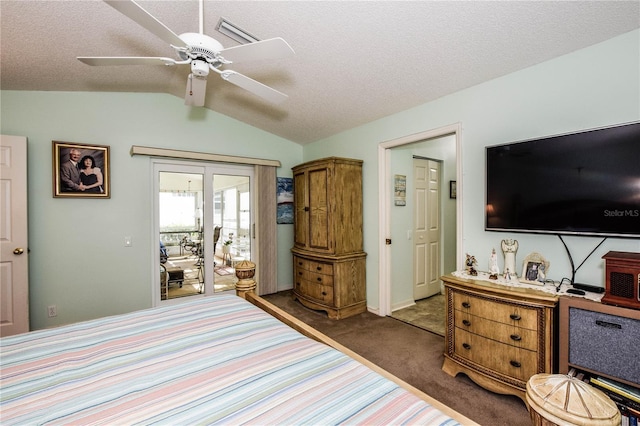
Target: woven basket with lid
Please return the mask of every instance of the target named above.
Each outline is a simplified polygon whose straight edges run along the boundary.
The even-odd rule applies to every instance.
[[[553,425],[616,426],[620,425],[621,417],[616,405],[609,397],[599,390],[571,376],[556,374],[536,374],[530,378],[527,384],[526,397],[533,425]]]

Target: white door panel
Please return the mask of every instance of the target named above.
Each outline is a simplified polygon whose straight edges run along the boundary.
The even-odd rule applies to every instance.
[[[25,137],[1,135],[0,145],[0,244],[1,248],[0,265],[0,336],[6,336],[29,331],[28,280],[28,246],[27,199],[27,141]]]
[[[414,299],[419,300],[438,293],[440,289],[439,278],[440,274],[440,165],[437,161],[419,159],[414,159],[414,198],[415,202],[414,213]]]

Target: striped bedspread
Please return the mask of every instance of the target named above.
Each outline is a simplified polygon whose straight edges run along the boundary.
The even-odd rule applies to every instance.
[[[348,356],[305,337],[236,295],[220,295],[182,304],[140,311],[1,339],[0,421],[3,425],[22,424],[100,424],[117,425],[140,424],[191,425],[197,424],[314,425],[337,424],[433,424],[452,425],[457,423],[433,407]]]

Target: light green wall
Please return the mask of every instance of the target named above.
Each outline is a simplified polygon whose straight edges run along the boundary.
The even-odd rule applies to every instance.
[[[470,88],[414,108],[347,131],[307,146],[304,151],[305,161],[329,155],[358,158],[364,160],[364,221],[365,249],[367,253],[367,300],[370,307],[378,308],[379,292],[378,283],[379,239],[386,237],[378,234],[378,180],[377,147],[382,142],[456,123],[462,124],[462,182],[458,182],[458,200],[463,200],[463,251],[475,255],[481,268],[487,265],[490,252],[505,238],[516,238],[520,244],[516,261],[521,262],[528,253],[537,251],[551,261],[549,276],[555,279],[570,276],[569,262],[561,242],[554,236],[484,232],[484,148],[490,145],[640,120],[640,29],[590,47]],[[576,280],[603,286],[604,276],[604,262],[599,258],[610,250],[640,252],[640,240],[609,238],[592,256],[577,273]],[[566,238],[575,260],[581,261],[601,240],[597,238],[585,237]]]
[[[463,251],[476,255],[480,266],[487,264],[491,248],[498,246],[501,238],[514,237],[521,243],[517,261],[534,250],[551,260],[550,276],[557,279],[570,274],[569,262],[558,238],[550,236],[485,232],[483,224],[484,192],[484,147],[490,145],[638,120],[640,116],[640,29],[602,43],[456,93],[303,147],[204,109],[191,114],[180,99],[169,95],[2,91],[1,96],[1,132],[29,137],[29,202],[31,321],[34,329],[148,307],[151,303],[151,210],[151,195],[149,159],[129,157],[130,145],[144,145],[269,158],[277,152],[282,165],[277,176],[291,177],[291,165],[328,155],[364,159],[364,231],[367,256],[367,298],[369,307],[378,309],[378,240],[385,237],[378,235],[378,181],[377,148],[381,142],[461,122],[463,182],[458,182],[458,200],[463,202]],[[112,166],[112,196],[111,200],[53,199],[51,195],[51,140],[110,145]],[[599,258],[609,250],[640,251],[640,240],[610,239],[601,246],[577,274],[578,281],[603,285],[603,263]],[[291,259],[292,225],[279,225],[278,229],[279,289],[291,287]],[[576,260],[582,260],[600,240],[588,237],[566,238]],[[58,304],[58,316],[54,321],[46,318],[46,305]],[[134,247],[124,248],[123,236],[132,235]]]
[[[184,106],[183,99],[162,94],[91,93],[2,91],[1,133],[28,136],[29,234],[29,257],[31,328],[36,329],[144,308],[151,306],[152,256],[157,256],[157,250],[152,250],[152,192],[150,158],[129,155],[131,145],[160,147],[280,160],[283,166],[277,170],[278,176],[291,177],[291,167],[302,160],[302,147],[284,139],[256,129],[206,109],[193,110]],[[52,140],[105,145],[111,146],[111,199],[61,199],[52,197]],[[293,225],[278,225],[278,270],[279,278],[290,287],[292,271],[289,241],[292,241]],[[46,306],[56,304],[59,316],[51,319],[46,316]],[[133,247],[124,247],[124,236],[132,236]]]

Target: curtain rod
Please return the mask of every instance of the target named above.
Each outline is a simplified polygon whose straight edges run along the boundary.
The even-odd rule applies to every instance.
[[[190,151],[139,146],[133,145],[130,151],[130,156],[139,155],[180,159],[202,160],[207,161],[230,163],[244,164],[281,167],[281,162],[277,160],[262,159],[256,158],[225,155]]]

